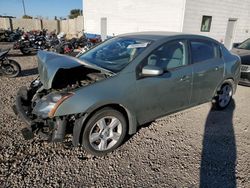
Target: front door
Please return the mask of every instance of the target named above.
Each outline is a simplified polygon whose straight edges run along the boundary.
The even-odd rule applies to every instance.
[[[157,66],[163,69],[164,73],[162,75],[153,77],[142,77],[138,79],[136,84],[137,86],[138,99],[139,100],[135,101],[137,108],[137,116],[140,124],[147,122],[171,112],[173,112],[186,107],[189,105],[191,92],[192,68],[189,64],[187,50],[187,41],[173,41],[165,44],[160,47],[152,52],[144,61],[142,67],[148,65]]]

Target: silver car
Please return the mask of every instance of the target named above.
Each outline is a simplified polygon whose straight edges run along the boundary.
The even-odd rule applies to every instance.
[[[24,138],[29,139],[38,134],[50,141],[63,141],[66,134],[73,134],[72,141],[74,146],[82,145],[91,154],[100,156],[112,151],[121,144],[127,134],[134,134],[139,126],[163,116],[207,102],[212,101],[216,109],[223,109],[228,106],[236,89],[240,76],[240,58],[232,54],[221,44],[210,38],[201,36],[162,32],[147,32],[121,35],[108,40],[88,51],[78,58],[71,57],[43,51],[38,52],[38,63],[39,77],[31,83],[30,87],[21,87],[17,95],[14,110],[28,126],[22,130]]]

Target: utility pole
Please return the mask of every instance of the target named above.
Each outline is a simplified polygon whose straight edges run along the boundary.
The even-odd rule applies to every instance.
[[[24,0],[22,0],[23,7],[24,13],[25,16],[26,14],[25,5]]]

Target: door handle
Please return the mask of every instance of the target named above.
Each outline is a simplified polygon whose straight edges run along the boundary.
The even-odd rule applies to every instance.
[[[220,70],[219,69],[219,67],[217,66],[213,69],[216,71]]]
[[[185,75],[181,77],[180,81],[185,81],[189,79],[190,77],[186,75]]]

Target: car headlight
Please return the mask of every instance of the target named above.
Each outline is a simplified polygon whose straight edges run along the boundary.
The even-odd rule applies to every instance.
[[[41,98],[35,105],[32,112],[38,116],[43,118],[47,118],[47,117],[51,118],[54,117],[55,112],[62,102],[64,101],[73,95],[75,93],[71,93],[71,92],[69,93],[52,93]]]

